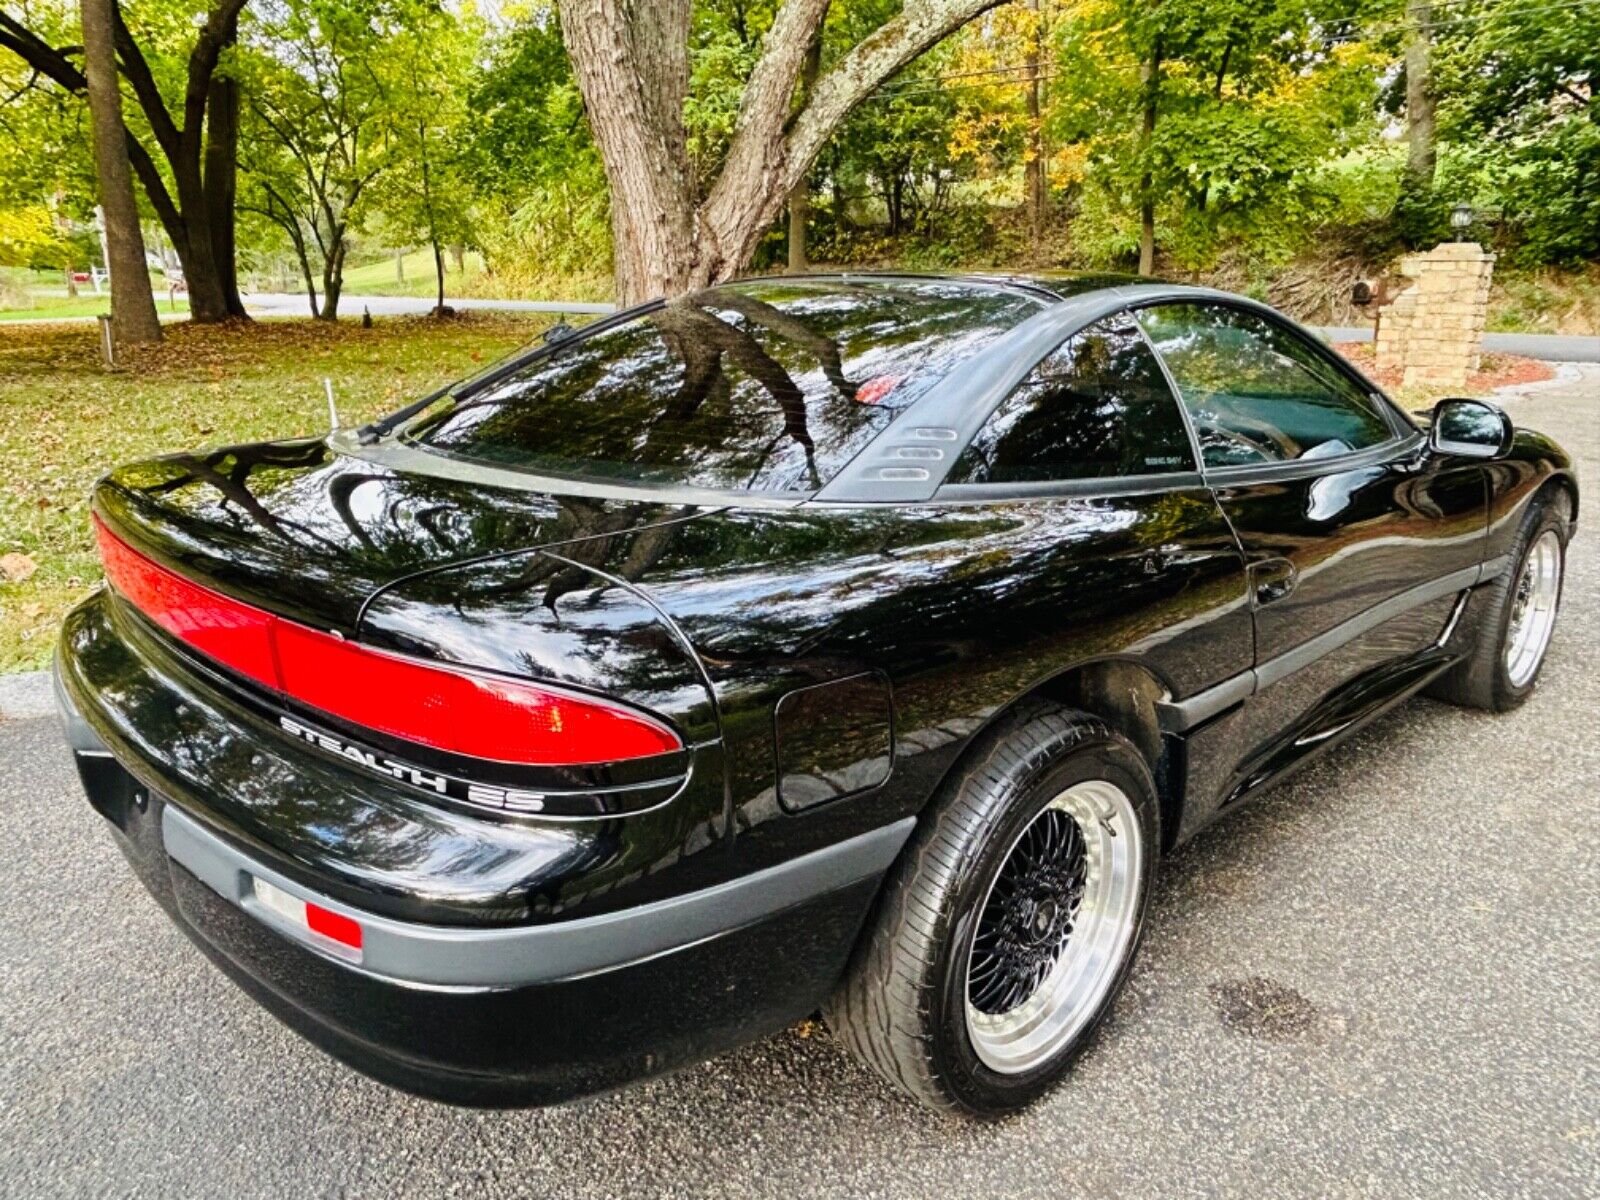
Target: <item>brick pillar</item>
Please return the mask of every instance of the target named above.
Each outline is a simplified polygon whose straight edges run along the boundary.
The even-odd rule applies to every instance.
[[[1400,272],[1412,282],[1381,312],[1375,350],[1378,369],[1400,370],[1403,388],[1433,385],[1463,389],[1469,374],[1479,369],[1482,338],[1495,256],[1475,243],[1445,243],[1426,253],[1405,256],[1401,261]]]

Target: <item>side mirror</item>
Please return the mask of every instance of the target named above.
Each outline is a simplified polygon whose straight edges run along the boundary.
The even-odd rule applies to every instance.
[[[1511,449],[1515,428],[1508,415],[1497,406],[1486,401],[1458,398],[1441,400],[1435,407],[1429,438],[1429,449],[1436,453],[1464,457],[1488,459],[1504,456]]]

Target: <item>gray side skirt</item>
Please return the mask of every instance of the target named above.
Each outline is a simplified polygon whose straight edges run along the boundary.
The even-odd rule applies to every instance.
[[[462,928],[413,924],[364,912],[312,891],[254,860],[169,803],[163,812],[162,834],[168,856],[230,902],[288,937],[329,958],[366,973],[415,986],[458,989],[497,989],[552,982],[598,973],[662,955],[754,923],[777,912],[886,871],[916,824],[911,817],[718,886],[620,911],[546,925],[509,928]],[[292,897],[357,921],[362,931],[362,948],[356,952],[308,930],[264,902],[254,886],[257,878]]]
[[[1167,733],[1182,733],[1238,704],[1280,680],[1322,658],[1352,640],[1411,609],[1456,592],[1460,592],[1497,577],[1509,565],[1506,555],[1477,566],[1469,567],[1399,593],[1282,654],[1180,701],[1158,703],[1157,709],[1160,726]]]

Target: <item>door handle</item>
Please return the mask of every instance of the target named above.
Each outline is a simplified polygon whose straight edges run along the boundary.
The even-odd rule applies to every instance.
[[[1293,593],[1298,581],[1298,570],[1288,558],[1273,557],[1250,564],[1249,575],[1252,595],[1257,608],[1283,599]]]

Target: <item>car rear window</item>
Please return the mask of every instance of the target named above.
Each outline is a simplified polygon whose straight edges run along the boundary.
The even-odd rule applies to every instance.
[[[807,492],[821,487],[902,410],[953,366],[1032,314],[1045,302],[1023,293],[951,281],[776,281],[721,287],[688,296],[629,322],[572,340],[422,423],[411,436],[423,446],[477,460],[542,472],[638,483],[777,492]]]

